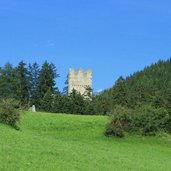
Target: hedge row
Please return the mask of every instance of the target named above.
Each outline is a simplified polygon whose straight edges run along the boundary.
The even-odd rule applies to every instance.
[[[112,110],[110,114],[111,116],[111,120],[108,124],[105,133],[106,136],[113,136],[122,137],[124,136],[124,132],[134,132],[139,133],[143,135],[156,135],[157,132],[162,132],[171,133],[171,114],[164,108],[155,108],[149,105],[140,105],[135,108],[136,109],[131,109],[120,106],[115,106],[113,110]]]

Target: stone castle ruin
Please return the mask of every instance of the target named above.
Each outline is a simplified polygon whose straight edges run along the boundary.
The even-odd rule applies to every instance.
[[[92,93],[92,71],[93,70],[89,69],[85,72],[81,69],[80,69],[77,71],[76,72],[73,68],[71,69],[70,70],[68,76],[68,96],[73,90],[74,89],[82,95],[86,96],[87,95],[86,92],[87,94],[87,89],[90,89],[91,91],[91,95]]]

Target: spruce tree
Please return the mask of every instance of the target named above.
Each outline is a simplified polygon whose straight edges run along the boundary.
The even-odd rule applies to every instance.
[[[30,105],[35,105],[37,100],[39,96],[37,95],[39,95],[38,92],[38,87],[40,72],[39,65],[36,63],[32,63],[34,64],[29,64],[28,70],[29,72],[29,87],[30,101]]]
[[[62,95],[63,93],[63,95],[67,95],[68,93],[68,82],[69,76],[68,74],[65,82],[65,87],[63,89]]]
[[[55,79],[60,76],[57,73],[55,65],[51,63],[48,63],[46,60],[42,66],[40,73],[39,80],[37,88],[38,95],[37,100],[37,104],[39,108],[44,108],[43,105],[42,103],[41,105],[41,100],[43,99],[47,92],[48,91],[53,95],[57,91],[57,87],[56,89],[55,84],[56,86]]]
[[[73,90],[70,94],[69,97],[70,101],[71,99],[70,103],[71,101],[70,106],[70,112],[73,114],[84,114],[85,112],[85,108],[86,108],[85,104],[84,97],[74,89]]]
[[[18,65],[17,70],[16,68],[17,76],[16,74],[17,88],[17,98],[19,101],[21,106],[24,106],[28,104],[29,100],[29,86],[28,75],[28,71],[26,67],[26,65],[22,60]]]
[[[2,68],[0,68],[0,90],[1,98],[15,98],[16,96],[16,86],[17,88],[16,81],[16,68],[12,68],[14,67],[9,63],[6,63],[4,67]]]
[[[44,111],[49,112],[53,112],[54,99],[54,95],[50,89],[48,89],[41,101],[41,109]]]
[[[119,77],[119,78],[116,82],[115,86],[114,86],[112,91],[113,101],[113,105],[120,105],[124,106],[127,105],[126,90],[125,91],[124,81],[125,81],[123,77]]]

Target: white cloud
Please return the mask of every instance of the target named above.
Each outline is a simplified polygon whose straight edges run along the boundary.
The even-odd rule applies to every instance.
[[[104,89],[100,89],[95,92],[99,93],[103,91],[103,90]]]

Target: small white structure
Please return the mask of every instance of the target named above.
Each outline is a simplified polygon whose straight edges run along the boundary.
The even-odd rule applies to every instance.
[[[29,111],[32,112],[36,112],[36,109],[34,104],[33,106],[29,108]]]

